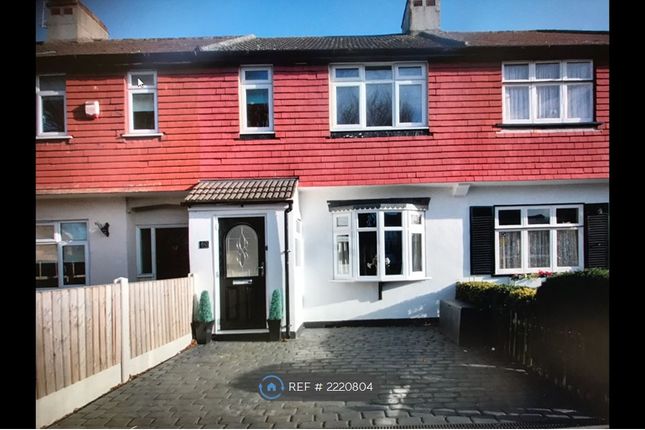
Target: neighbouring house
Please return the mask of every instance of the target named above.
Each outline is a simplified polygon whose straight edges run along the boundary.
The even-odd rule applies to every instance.
[[[609,93],[608,32],[576,31],[443,32],[439,28],[440,0],[400,0],[404,11],[401,35],[260,38],[250,35],[194,38],[110,40],[105,24],[77,0],[50,0],[47,4],[48,41],[36,44],[36,288],[56,288],[105,283],[123,275],[132,281],[181,277],[193,272],[198,289],[212,293],[216,334],[264,333],[272,290],[285,292],[285,327],[294,335],[305,323],[437,317],[439,299],[451,297],[457,280],[494,278],[543,271],[556,272],[608,266]]]

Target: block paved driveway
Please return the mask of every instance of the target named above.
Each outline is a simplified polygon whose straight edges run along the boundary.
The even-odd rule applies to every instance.
[[[439,426],[479,424],[500,427],[516,427],[525,423],[531,426],[570,426],[604,424],[604,420],[591,417],[567,394],[487,352],[466,350],[451,343],[434,327],[356,327],[350,328],[306,329],[298,339],[285,342],[216,342],[188,350],[141,375],[53,425],[66,428],[80,427],[223,428],[330,428],[396,426]],[[288,372],[360,373],[380,375],[383,381],[376,399],[369,401],[265,401],[256,393],[260,374]]]

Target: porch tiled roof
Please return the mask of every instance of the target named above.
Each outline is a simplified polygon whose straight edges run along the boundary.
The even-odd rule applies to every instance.
[[[261,179],[210,180],[201,181],[193,188],[185,199],[185,203],[190,204],[221,203],[252,202],[271,202],[288,200],[292,198],[297,184],[297,178],[265,178]]]

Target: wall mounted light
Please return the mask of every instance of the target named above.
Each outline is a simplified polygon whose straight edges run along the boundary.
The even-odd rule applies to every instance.
[[[95,224],[106,237],[109,237],[109,226],[110,226],[108,222],[102,224],[98,222],[95,222]]]

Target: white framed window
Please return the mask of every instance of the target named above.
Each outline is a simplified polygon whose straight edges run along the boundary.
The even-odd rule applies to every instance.
[[[136,233],[137,277],[145,277],[154,278],[156,273],[156,227],[136,227]]]
[[[569,123],[588,122],[593,121],[594,104],[593,99],[593,63],[589,60],[568,60],[564,61],[512,62],[502,63],[503,97],[503,109],[504,123],[511,124]]]
[[[332,131],[354,130],[383,130],[427,127],[427,68],[425,63],[369,63],[367,64],[338,64],[330,66],[331,108],[331,123]]]
[[[241,134],[264,133],[273,132],[274,128],[273,121],[273,75],[271,66],[249,66],[240,68],[240,84]]]
[[[89,285],[88,230],[86,221],[57,221],[55,222],[37,222],[36,227],[36,256],[35,267],[37,288],[53,288],[77,285]]]
[[[127,74],[128,99],[129,113],[129,133],[137,134],[158,133],[157,87],[157,74],[153,71],[132,71]]]
[[[536,273],[541,271],[556,272],[579,270],[583,269],[583,205],[554,205],[550,206],[523,206],[495,207],[495,274],[509,274]]]
[[[187,238],[187,225],[183,224],[165,224],[163,225],[142,225],[136,226],[136,252],[137,278],[144,278],[157,279],[159,274],[157,264],[158,260],[158,252],[161,257],[163,250],[158,247],[164,244],[168,247],[168,234],[178,235],[178,230],[185,229]],[[162,235],[165,231],[166,240],[164,240]],[[158,234],[159,230],[163,230],[162,232]],[[163,265],[163,258],[161,263]],[[159,241],[157,240],[159,235]]]
[[[372,281],[389,281],[419,279],[425,277],[425,241],[424,212],[416,210],[378,209],[359,209],[333,214],[334,272],[334,279],[341,280]]]
[[[43,137],[51,136],[54,137],[67,135],[66,118],[66,81],[64,75],[39,75],[36,79],[36,89],[37,101],[36,105],[37,115],[37,135]]]

